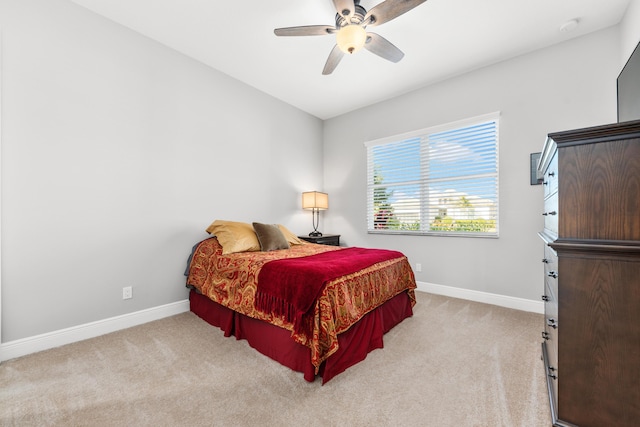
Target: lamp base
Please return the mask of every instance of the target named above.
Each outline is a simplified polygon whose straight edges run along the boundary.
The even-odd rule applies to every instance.
[[[321,237],[322,235],[322,233],[318,231],[314,231],[308,234],[310,235],[308,236],[313,237]]]

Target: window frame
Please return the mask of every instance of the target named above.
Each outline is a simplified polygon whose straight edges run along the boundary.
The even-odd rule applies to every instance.
[[[367,234],[408,235],[462,237],[499,238],[499,215],[500,205],[499,198],[499,169],[500,111],[486,114],[421,129],[405,133],[364,142],[366,149],[366,158],[367,180],[366,189],[367,211]],[[436,180],[424,177],[430,167],[425,167],[431,160],[427,160],[430,145],[428,141],[429,137],[435,134],[463,129],[468,127],[477,126],[493,122],[495,127],[495,172],[479,174],[468,174],[449,179],[451,181],[469,179],[478,179],[482,176],[495,180],[495,207],[491,208],[494,215],[490,218],[495,221],[495,231],[488,232],[484,231],[447,231],[426,229],[411,230],[405,229],[380,229],[376,228],[374,201],[374,192],[376,188],[386,188],[386,185],[382,187],[374,182],[376,172],[372,157],[372,147],[407,142],[416,138],[420,139],[419,145],[420,155],[420,173],[419,218],[426,218],[432,224],[430,213],[438,209],[437,205],[431,206],[429,202],[429,183],[433,184]],[[411,181],[401,182],[392,183],[396,185],[408,185]],[[419,220],[421,228],[423,223]],[[463,192],[457,192],[464,194],[469,195]]]

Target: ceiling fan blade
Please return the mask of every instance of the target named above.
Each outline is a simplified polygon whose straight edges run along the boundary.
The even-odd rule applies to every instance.
[[[335,45],[326,61],[322,74],[325,75],[331,74],[337,66],[343,57],[345,53],[341,51],[337,45]]]
[[[354,13],[355,8],[354,4],[354,0],[333,0],[334,5],[338,14],[346,18],[350,18]]]
[[[391,43],[380,35],[373,33],[367,33],[367,40],[364,47],[371,52],[383,58],[395,63],[399,62],[404,57],[404,53]]]
[[[280,36],[308,36],[325,35],[333,33],[336,31],[335,26],[323,25],[315,25],[311,26],[303,26],[280,28],[274,30],[275,35]]]
[[[427,1],[428,0],[385,0],[385,1],[377,5],[368,11],[363,22],[370,26],[375,26],[389,21],[403,14]]]

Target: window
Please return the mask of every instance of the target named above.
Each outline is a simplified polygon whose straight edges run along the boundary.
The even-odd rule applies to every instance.
[[[498,112],[488,115],[365,143],[367,150],[367,201],[368,233],[493,237],[498,237]]]

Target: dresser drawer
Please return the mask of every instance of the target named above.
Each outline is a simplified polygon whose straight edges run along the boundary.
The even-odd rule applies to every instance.
[[[553,415],[557,413],[558,409],[558,402],[557,395],[558,387],[557,374],[553,373],[548,367],[552,366],[549,360],[549,352],[548,341],[543,341],[542,346],[542,356],[546,378],[547,386],[551,408],[552,419],[551,420],[554,426],[560,424],[555,424],[556,416]],[[557,378],[553,378],[554,375]]]
[[[545,268],[552,270],[557,270],[558,260],[557,253],[552,247],[545,243],[544,248],[544,254],[543,263],[545,264]]]
[[[552,294],[554,300],[557,301],[558,291],[558,260],[556,252],[552,248],[545,244],[544,256],[543,260],[544,266],[544,272],[545,282]]]
[[[553,155],[548,167],[543,176],[543,180],[544,194],[545,197],[558,191],[558,156],[557,152]]]
[[[544,204],[544,208],[543,212],[545,229],[549,230],[551,232],[556,235],[558,234],[558,196],[557,192],[545,199]]]
[[[546,346],[547,352],[547,360],[546,373],[552,381],[554,392],[554,396],[558,396],[558,383],[557,379],[559,374],[558,369],[558,304],[548,286],[546,286],[544,296],[545,322],[544,329],[542,336]]]
[[[558,394],[557,386],[557,382],[559,375],[558,367],[557,348],[558,350],[557,332],[548,332],[544,331],[543,340],[547,348],[547,361],[548,365],[546,368],[546,374],[553,380],[554,386],[554,395],[557,396]]]

